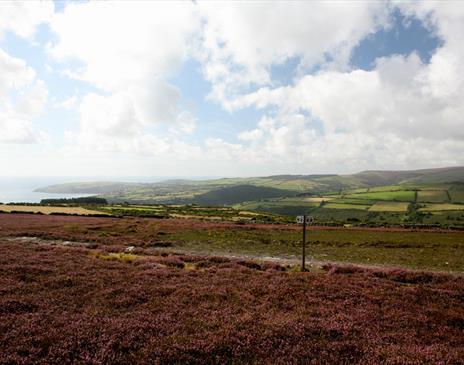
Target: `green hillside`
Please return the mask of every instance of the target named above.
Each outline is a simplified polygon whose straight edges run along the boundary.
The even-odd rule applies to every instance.
[[[102,182],[67,184],[52,186],[39,191],[67,193],[95,193],[112,203],[147,204],[197,204],[201,206],[232,206],[237,209],[282,214],[291,216],[303,213],[316,215],[321,222],[343,224],[349,223],[376,224],[412,224],[461,225],[464,219],[464,167],[448,167],[444,168],[403,171],[365,171],[348,175],[327,174],[323,175],[281,175],[245,178],[227,178],[204,180],[171,180],[147,184]]]
[[[261,200],[261,199],[287,196],[296,194],[294,192],[285,190],[267,187],[261,187],[250,185],[239,185],[228,187],[213,190],[203,194],[197,195],[192,199],[194,203],[207,206],[230,205],[246,201]]]
[[[444,168],[421,170],[417,170],[421,172],[420,176],[417,176],[413,178],[406,179],[403,183],[416,184],[436,184],[446,182],[464,182],[464,167],[448,167]]]
[[[243,178],[227,178],[207,180],[170,180],[157,183],[147,183],[143,184],[118,182],[86,182],[62,184],[37,189],[37,191],[53,193],[69,193],[104,194],[116,200],[131,200],[156,199],[168,202],[173,199],[190,197],[226,187],[242,185],[249,185],[295,191],[301,193],[315,194],[361,188],[374,188],[399,185],[412,187],[425,184],[438,184],[464,182],[464,167],[451,167],[445,168],[404,171],[365,171],[348,175],[336,175],[332,174],[318,175],[279,175],[263,177]]]

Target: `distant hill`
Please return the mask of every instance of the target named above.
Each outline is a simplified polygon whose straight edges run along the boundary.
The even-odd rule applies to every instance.
[[[88,182],[70,183],[53,185],[36,189],[34,190],[37,192],[51,193],[80,194],[102,194],[118,192],[123,192],[131,189],[142,188],[147,184],[136,183],[114,182],[102,182]]]
[[[345,175],[326,174],[322,175],[279,175],[263,177],[243,178],[227,178],[207,180],[171,180],[155,183],[88,182],[62,184],[36,189],[41,192],[62,193],[98,194],[111,202],[123,202],[181,204],[195,203],[208,205],[215,204],[221,205],[280,196],[291,196],[297,194],[314,195],[337,192],[348,189],[367,188],[402,184],[407,185],[434,184],[458,182],[464,182],[464,167],[448,167],[444,168],[398,171],[388,171],[374,170]]]
[[[427,169],[406,171],[366,171],[351,175],[367,186],[378,185],[408,184],[415,183],[423,184],[434,183],[464,182],[464,167],[448,167],[444,168]]]
[[[434,169],[422,170],[417,170],[422,173],[418,176],[410,178],[402,183],[417,183],[424,184],[435,183],[464,182],[464,167],[449,167],[447,168]]]

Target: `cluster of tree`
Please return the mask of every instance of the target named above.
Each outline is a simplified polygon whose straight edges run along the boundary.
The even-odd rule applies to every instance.
[[[193,203],[199,204],[205,206],[217,206],[234,204],[249,201],[264,200],[262,199],[290,196],[296,196],[295,192],[270,187],[266,187],[250,185],[237,185],[235,186],[227,187],[209,191],[203,194],[198,195],[193,198]]]
[[[106,205],[108,204],[107,200],[103,198],[95,197],[91,196],[91,197],[68,198],[50,199],[42,199],[40,204],[45,205],[66,204],[66,205],[73,204],[89,204],[102,205]]]

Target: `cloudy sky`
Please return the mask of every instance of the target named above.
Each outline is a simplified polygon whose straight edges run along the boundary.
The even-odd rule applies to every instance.
[[[251,176],[290,173],[348,173],[368,169],[401,169],[464,165],[464,4],[458,1],[416,2],[349,1],[195,2],[103,1],[97,2],[1,1],[0,9],[0,176]]]

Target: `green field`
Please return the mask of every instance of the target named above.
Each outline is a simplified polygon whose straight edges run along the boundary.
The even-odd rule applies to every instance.
[[[378,202],[369,208],[369,211],[374,212],[407,212],[408,208],[408,207],[410,203],[402,202]]]
[[[420,208],[419,207],[418,211],[423,212],[444,211],[449,211],[464,210],[464,205],[462,204],[448,204],[444,203],[442,204],[428,203],[423,205],[425,206]]]
[[[62,192],[67,189],[79,190],[98,189],[105,192],[102,196],[111,204],[145,205],[135,209],[119,207],[108,208],[114,213],[121,214],[155,216],[206,216],[216,219],[235,219],[236,213],[220,213],[189,208],[193,206],[214,207],[229,207],[238,210],[254,211],[264,215],[268,213],[287,216],[287,220],[301,214],[311,214],[318,217],[319,223],[328,224],[393,225],[439,225],[447,227],[463,226],[460,215],[451,214],[428,216],[432,212],[462,212],[461,207],[448,204],[460,203],[464,204],[464,167],[445,168],[408,171],[365,171],[349,175],[279,175],[263,177],[235,178],[227,178],[207,180],[170,180],[158,183],[138,184],[113,183],[69,184],[49,187],[44,190],[48,192],[57,191]],[[163,208],[147,208],[146,205],[164,205]],[[164,207],[177,205],[179,212]]]
[[[332,196],[325,196],[321,197],[311,197],[303,198],[302,201],[312,203],[316,203],[327,202],[336,199],[336,197]]]
[[[383,192],[398,191],[405,190],[404,186],[396,185],[387,185],[389,186],[372,187],[368,189],[368,192]]]
[[[368,205],[352,204],[334,203],[328,203],[324,205],[325,210],[326,209],[354,209],[365,210],[369,209],[370,206]]]
[[[454,190],[450,189],[449,192],[451,199],[453,203],[464,203],[464,190]]]
[[[349,198],[337,198],[332,200],[331,199],[330,203],[347,204],[370,205],[374,204],[377,202],[374,200],[363,199]]]
[[[446,190],[423,190],[418,192],[418,196],[417,201],[419,203],[425,202],[436,203],[449,202],[448,194]]]
[[[342,195],[355,194],[361,193],[365,193],[369,192],[369,188],[359,188],[355,189],[351,189],[345,190],[342,191]]]
[[[120,216],[150,217],[155,218],[193,218],[205,220],[219,221],[223,220],[248,222],[249,221],[283,223],[293,221],[288,216],[281,216],[269,213],[259,213],[255,211],[248,211],[245,209],[236,209],[229,207],[206,207],[187,205],[131,205],[127,206],[121,205],[111,205],[98,208],[102,211],[113,215]]]
[[[415,191],[386,191],[384,192],[377,192],[367,193],[351,194],[344,196],[344,198],[363,199],[381,201],[393,201],[410,202],[414,202],[415,198]]]

